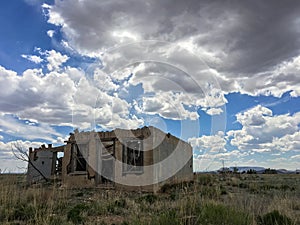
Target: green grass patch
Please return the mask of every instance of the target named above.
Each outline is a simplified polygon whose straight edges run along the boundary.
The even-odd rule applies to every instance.
[[[250,216],[247,213],[240,211],[234,209],[224,205],[223,204],[209,203],[210,204],[205,204],[201,209],[200,214],[198,217],[198,224],[207,225],[250,225],[252,221]]]
[[[262,216],[258,216],[257,220],[257,224],[260,225],[293,225],[292,221],[290,218],[285,215],[279,213],[279,211],[275,210],[273,211],[268,213]]]

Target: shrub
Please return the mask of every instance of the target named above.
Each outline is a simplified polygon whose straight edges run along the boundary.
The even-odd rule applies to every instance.
[[[160,192],[163,193],[167,193],[173,190],[174,189],[174,185],[168,183],[164,184],[160,189]]]
[[[150,224],[153,225],[170,225],[170,224],[174,225],[178,225],[180,224],[180,220],[175,210],[169,210],[167,211],[162,213],[157,217],[153,217]]]
[[[171,183],[173,184],[168,183],[164,184],[160,189],[159,192],[162,193],[170,193],[176,191],[180,191],[188,189],[192,187],[193,187],[194,183],[194,181],[182,181],[184,182],[176,183]]]
[[[248,184],[244,183],[240,183],[239,186],[239,188],[248,188],[250,186]]]
[[[221,192],[219,187],[215,186],[216,187],[212,186],[212,187],[203,186],[200,191],[201,195],[201,196],[206,197],[212,199],[218,199],[220,196]]]
[[[108,204],[107,207],[107,212],[112,213],[112,214],[116,213],[115,210],[116,212],[115,207],[115,205],[113,204]]]
[[[170,193],[169,198],[170,200],[174,201],[178,199],[178,194],[174,192],[172,193]]]
[[[84,193],[83,192],[79,192],[75,194],[76,197],[80,197],[84,196]]]
[[[66,213],[66,209],[68,209],[68,203],[65,201],[58,201],[53,207],[53,213],[58,214],[62,212]]]
[[[64,221],[62,217],[55,216],[54,218],[54,216],[50,218],[49,224],[52,225],[60,225],[64,224]]]
[[[247,169],[247,174],[256,174],[257,173],[256,170],[252,169],[248,170]]]
[[[88,209],[87,205],[83,204],[78,204],[72,208],[67,214],[67,216],[68,220],[73,222],[75,224],[81,224],[84,220],[83,212],[84,213]]]
[[[117,215],[122,214],[122,208],[125,208],[126,206],[126,200],[124,199],[120,199],[116,200],[114,202],[110,202],[107,206],[107,212],[112,213],[110,214],[115,214]]]
[[[228,194],[226,188],[222,186],[220,186],[220,193],[221,195],[225,195]]]
[[[10,220],[19,220],[26,221],[34,218],[35,214],[35,209],[32,205],[20,204],[18,205],[16,205],[12,214],[9,219]]]
[[[107,225],[107,223],[103,221],[101,221],[99,225]]]
[[[198,183],[201,185],[212,185],[214,181],[213,176],[209,174],[204,174],[206,175],[199,175],[198,179]]]
[[[297,190],[296,189],[295,187],[285,184],[281,185],[279,188],[283,191],[290,191],[288,190],[293,191]]]
[[[257,224],[260,225],[292,225],[292,220],[288,217],[285,215],[280,214],[279,211],[275,210],[273,211],[268,213],[262,216],[258,216],[257,219]]]
[[[215,204],[211,203],[203,206],[198,217],[198,221],[202,223],[200,224],[207,225],[221,225],[219,224],[226,225],[246,225],[251,224],[251,220],[250,216],[246,213],[233,209],[221,204]]]
[[[7,214],[5,209],[0,206],[0,222],[4,221],[6,218],[6,214]]]
[[[126,200],[124,199],[119,199],[115,201],[114,205],[117,207],[124,208],[126,205]]]
[[[107,209],[108,206],[101,201],[97,201],[98,200],[94,201],[93,200],[90,204],[89,202],[89,210],[87,212],[87,216],[98,216],[107,214],[108,210]]]
[[[262,173],[267,174],[277,174],[277,173],[276,169],[272,169],[268,168],[269,169],[264,169],[266,170]]]
[[[156,195],[150,194],[146,194],[148,195],[145,195],[139,198],[138,201],[141,202],[143,201],[149,203],[149,204],[153,204],[158,198]]]
[[[264,184],[260,186],[260,189],[265,190],[277,189],[277,187],[273,185],[269,184]]]

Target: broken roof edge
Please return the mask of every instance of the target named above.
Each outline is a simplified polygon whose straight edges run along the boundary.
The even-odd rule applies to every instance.
[[[71,133],[70,136],[77,134],[83,134],[88,135],[93,133],[97,133],[99,138],[102,140],[103,139],[108,138],[112,138],[127,137],[131,135],[129,135],[121,135],[122,132],[126,133],[131,132],[134,134],[138,134],[140,131],[142,135],[134,135],[130,137],[137,138],[142,137],[146,137],[151,135],[151,129],[152,130],[157,131],[167,136],[168,138],[171,137],[178,140],[188,143],[188,142],[184,140],[179,138],[180,137],[175,136],[168,132],[169,133],[167,133],[156,127],[152,126],[145,126],[143,127],[134,129],[130,129],[118,128],[108,131],[82,131],[74,130],[74,133]],[[149,130],[150,132],[150,133],[146,133],[144,136],[145,133],[142,131]],[[116,134],[117,132],[117,136]]]
[[[32,151],[36,152],[40,151],[44,151],[59,152],[64,152],[64,146],[66,145],[62,145],[53,147],[52,144],[48,144],[48,147],[47,147],[43,144],[39,147],[35,148],[29,147],[29,151],[32,152]]]
[[[46,145],[41,145],[41,147],[32,149],[36,151],[49,150],[55,152],[63,152],[64,150],[64,146],[68,143],[73,142],[74,142],[76,138],[75,137],[76,134],[83,135],[87,135],[87,136],[91,134],[96,133],[98,138],[101,140],[110,139],[114,139],[112,138],[119,139],[120,137],[125,138],[129,137],[136,138],[144,138],[150,136],[152,131],[159,132],[169,138],[171,137],[179,141],[185,142],[185,143],[189,144],[188,142],[175,136],[168,132],[169,133],[167,133],[156,127],[152,126],[145,126],[143,127],[134,129],[130,129],[118,128],[108,131],[78,131],[78,129],[75,129],[73,133],[70,133],[69,139],[63,142],[67,143],[59,146],[52,147],[52,144],[48,144],[48,147],[44,146]],[[124,135],[127,134],[125,133],[130,134],[130,132],[134,134],[132,135]],[[150,132],[144,132],[145,130]],[[31,146],[29,149],[31,149],[32,150]],[[123,135],[121,134],[124,133]]]
[[[95,130],[89,131],[78,131],[78,129],[74,130],[74,133],[70,133],[69,141],[65,141],[66,143],[75,141],[75,139],[79,141],[88,138],[92,137],[95,138],[99,138],[100,140],[109,139],[118,139],[126,137],[139,138],[150,135],[150,132],[145,131],[147,128],[149,131],[149,127],[145,126],[144,127],[135,129],[129,129],[117,128],[113,130],[107,131],[93,131]]]

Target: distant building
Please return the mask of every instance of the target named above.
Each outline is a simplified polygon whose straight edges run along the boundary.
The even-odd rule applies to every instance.
[[[193,170],[192,147],[187,143],[170,134],[167,134],[154,127],[144,127],[140,129],[132,130],[117,129],[109,132],[76,132],[70,135],[69,139],[64,146],[52,148],[52,146],[44,147],[38,149],[30,150],[30,159],[32,163],[28,163],[28,182],[35,182],[45,177],[50,179],[57,177],[61,179],[64,186],[69,187],[108,187],[116,189],[136,190],[156,192],[166,183],[175,183],[185,181],[193,180]],[[59,152],[63,153],[63,157],[59,159]]]

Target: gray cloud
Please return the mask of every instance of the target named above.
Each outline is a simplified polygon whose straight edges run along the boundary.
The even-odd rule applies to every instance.
[[[254,73],[265,70],[299,54],[299,23],[300,2],[289,0],[284,2],[279,0],[271,1],[210,1],[206,0],[170,1],[162,1],[154,0],[145,2],[133,0],[127,1],[72,1],[56,1],[55,6],[50,9],[50,17],[49,22],[62,26],[62,30],[73,47],[83,53],[87,53],[115,46],[122,43],[126,43],[142,39],[152,39],[175,42],[192,38],[197,47],[201,47],[212,53],[221,60],[221,64],[215,64],[219,71],[234,73]]]

